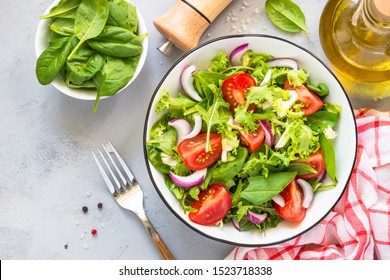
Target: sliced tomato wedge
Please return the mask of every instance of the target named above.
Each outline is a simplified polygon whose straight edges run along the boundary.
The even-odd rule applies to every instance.
[[[188,168],[192,170],[200,170],[209,167],[215,163],[220,157],[222,153],[222,136],[217,133],[210,133],[210,139],[211,151],[206,152],[206,145],[207,133],[201,133],[194,137],[183,140],[178,146],[178,152],[180,156]]]
[[[303,85],[295,87],[292,85],[288,79],[286,79],[284,86],[285,91],[286,90],[294,90],[298,93],[299,99],[303,106],[301,109],[302,111],[305,115],[309,115],[314,113],[320,109],[324,103],[319,96],[310,90],[307,86]]]
[[[230,108],[233,113],[235,109],[239,105],[244,105],[245,101],[245,96],[250,87],[256,86],[256,81],[251,75],[244,73],[240,73],[242,74],[237,74],[230,77],[225,80],[222,84],[222,91],[224,100],[230,104]],[[251,105],[249,109],[252,110],[256,109],[255,105]]]
[[[302,175],[296,176],[298,177],[307,180],[316,178],[323,174],[325,170],[325,163],[321,148],[315,153],[310,155],[308,159],[304,160],[301,159],[293,161],[296,162],[304,163],[316,170],[316,173],[310,173]]]
[[[224,218],[229,211],[231,207],[232,203],[232,199],[230,195],[226,190],[223,185],[219,184],[214,184],[209,186],[206,190],[201,191],[199,195],[199,200],[195,200],[191,207],[199,211],[189,213],[189,217],[191,221],[198,224],[205,225],[209,225],[214,224]]]
[[[251,132],[245,133],[244,131],[240,131],[240,137],[242,145],[248,147],[248,151],[250,154],[257,150],[262,144],[264,141],[265,137],[265,133],[261,125],[260,125],[257,130],[256,132]]]
[[[277,213],[283,218],[287,220],[297,222],[301,222],[305,217],[306,213],[306,209],[302,207],[303,196],[302,192],[300,188],[297,184],[295,178],[280,194],[283,198],[285,202],[285,206],[281,207],[278,203],[273,202],[273,205]]]

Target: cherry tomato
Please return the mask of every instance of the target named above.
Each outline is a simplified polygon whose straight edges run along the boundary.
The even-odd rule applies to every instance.
[[[320,109],[324,103],[318,95],[317,95],[304,85],[299,86],[295,87],[290,83],[288,79],[286,79],[284,87],[285,90],[290,90],[292,89],[296,91],[303,106],[301,109],[302,111],[305,115],[309,115],[314,113]]]
[[[178,146],[178,152],[180,156],[188,168],[192,170],[200,170],[208,167],[214,164],[220,157],[222,153],[222,136],[217,133],[210,133],[210,139],[211,151],[206,152],[206,143],[207,133],[201,133],[194,137],[183,140]]]
[[[306,209],[302,207],[303,194],[300,188],[294,179],[280,194],[284,199],[286,205],[282,207],[273,201],[273,205],[277,213],[283,218],[290,221],[301,222],[305,217],[306,213]]]
[[[237,74],[230,77],[225,80],[222,84],[222,91],[224,100],[230,104],[230,108],[234,113],[234,109],[239,105],[244,105],[245,101],[245,96],[250,87],[256,86],[256,81],[251,75],[244,73],[240,73],[242,74]],[[255,105],[250,105],[249,109],[252,110],[256,109]]]
[[[257,130],[257,131],[253,133],[251,132],[245,133],[244,131],[240,131],[240,137],[242,145],[248,147],[248,151],[250,154],[257,150],[262,144],[265,138],[265,133],[261,125],[260,125]]]
[[[209,186],[206,190],[201,191],[199,195],[199,200],[194,201],[191,207],[199,211],[189,213],[189,217],[191,221],[198,224],[205,225],[209,225],[214,224],[224,218],[229,211],[231,207],[232,203],[232,199],[230,195],[226,190],[223,185],[219,184],[214,184]]]
[[[304,160],[298,159],[300,160],[296,160],[293,162],[297,162],[304,163],[310,166],[316,170],[316,173],[310,173],[302,175],[299,175],[298,177],[306,180],[311,179],[313,179],[319,177],[325,170],[325,165],[323,156],[322,151],[320,148],[316,153],[310,155],[308,159]]]

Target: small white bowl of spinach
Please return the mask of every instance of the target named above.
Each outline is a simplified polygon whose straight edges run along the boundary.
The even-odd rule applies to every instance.
[[[84,100],[96,100],[92,111],[96,111],[100,99],[106,98],[122,91],[133,82],[140,72],[146,59],[148,44],[147,29],[143,18],[138,9],[129,0],[57,0],[52,3],[41,17],[37,30],[35,41],[35,50],[37,58],[36,69],[36,75],[39,82],[43,85],[52,84],[56,89],[69,96]]]

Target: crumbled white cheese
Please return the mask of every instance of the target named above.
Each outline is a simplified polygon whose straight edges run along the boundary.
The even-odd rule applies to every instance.
[[[324,134],[326,138],[333,141],[337,137],[338,133],[336,130],[335,132],[329,124],[328,127],[324,130]]]

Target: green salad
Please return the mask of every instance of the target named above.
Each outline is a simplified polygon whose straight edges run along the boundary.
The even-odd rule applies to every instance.
[[[246,45],[236,48],[230,55],[217,52],[207,69],[196,69],[195,65],[187,66],[176,80],[181,83],[183,92],[163,92],[159,97],[155,112],[163,115],[151,127],[147,144],[147,155],[152,165],[164,175],[166,186],[181,203],[183,210],[192,222],[206,226],[230,222],[240,231],[256,227],[261,231],[277,226],[283,219],[299,223],[303,220],[316,192],[337,186],[334,144],[337,133],[334,128],[339,120],[341,106],[325,102],[330,90],[324,83],[315,84],[310,81],[310,73],[301,68],[293,58],[274,58],[271,54],[256,53]]]

